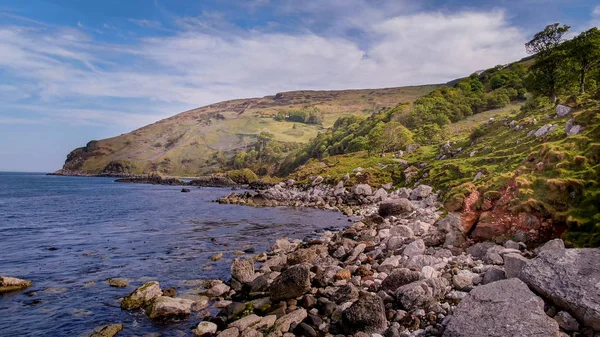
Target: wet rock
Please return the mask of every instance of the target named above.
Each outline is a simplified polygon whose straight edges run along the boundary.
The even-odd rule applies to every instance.
[[[223,257],[223,253],[218,253],[210,257],[210,260],[214,261],[218,261],[219,260]]]
[[[128,286],[128,280],[123,278],[111,278],[107,280],[107,283],[112,287],[116,287],[123,288]]]
[[[194,335],[197,336],[202,336],[206,334],[215,334],[218,329],[217,325],[214,323],[206,321],[200,322],[193,331]]]
[[[558,324],[544,313],[544,301],[527,288],[525,284],[517,279],[509,279],[495,282],[474,288],[470,293],[457,307],[452,315],[443,335],[445,337],[523,336],[555,337],[559,336]]]
[[[0,276],[0,294],[25,289],[31,286],[31,281],[5,276]]]
[[[172,288],[164,289],[162,291],[162,296],[173,297],[177,296],[176,295],[176,288],[174,287],[170,287]]]
[[[254,261],[251,259],[234,259],[231,266],[231,276],[235,279],[242,283],[248,283],[252,281],[255,277],[254,272],[255,274],[254,267]]]
[[[125,310],[129,310],[138,309],[149,304],[155,299],[162,295],[162,291],[158,282],[152,281],[143,285],[135,290],[124,298],[121,303],[121,308]]]
[[[542,251],[536,258],[529,261],[520,272],[518,277],[535,291],[551,301],[560,308],[566,309],[585,326],[600,331],[600,288],[597,283],[600,278],[600,249],[551,249]]]
[[[421,273],[404,268],[400,268],[395,270],[388,276],[384,279],[381,285],[381,289],[385,291],[394,291],[400,287],[408,284],[412,283],[421,279]]]
[[[95,331],[89,336],[92,337],[113,337],[117,335],[123,328],[123,324],[108,324],[110,325],[106,325],[96,328]]]
[[[303,264],[292,266],[286,270],[274,280],[269,289],[270,294],[272,301],[280,301],[298,297],[310,290],[310,273],[309,266]]]
[[[378,333],[384,331],[387,326],[387,322],[383,300],[377,296],[367,293],[362,293],[357,301],[353,303],[350,307],[342,312],[342,328],[349,334],[354,334],[360,331],[368,333]]]
[[[395,215],[399,215],[408,213],[412,212],[414,208],[412,204],[408,199],[402,198],[396,199],[391,199],[381,202],[378,212],[380,216],[385,217]]]
[[[219,283],[210,288],[206,293],[207,296],[212,297],[218,297],[223,295],[228,292],[229,292],[230,288],[230,287],[225,284],[221,283]]]
[[[181,317],[189,315],[191,312],[191,307],[194,301],[186,299],[178,298],[173,298],[164,296],[160,296],[153,301],[148,310],[147,314],[150,319],[155,320],[173,318]]]
[[[555,315],[554,318],[560,327],[561,328],[565,331],[570,332],[574,331],[578,331],[580,327],[579,324],[576,319],[572,317],[569,313],[564,311],[561,311]]]
[[[191,192],[191,190],[187,188],[182,188],[181,192],[183,193],[187,193]]]
[[[443,299],[448,289],[448,281],[443,278],[431,278],[427,279],[421,280],[405,285],[399,288],[395,291],[395,296],[406,310],[410,310],[420,308],[427,308],[438,300]]]

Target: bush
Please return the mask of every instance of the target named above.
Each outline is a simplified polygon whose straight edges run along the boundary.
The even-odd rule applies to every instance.
[[[226,173],[226,177],[239,184],[248,184],[258,180],[258,176],[251,170],[247,168],[239,170],[233,170],[229,171]]]

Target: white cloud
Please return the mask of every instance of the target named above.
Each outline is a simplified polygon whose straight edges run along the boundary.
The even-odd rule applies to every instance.
[[[595,7],[592,12],[592,16],[596,17],[600,17],[600,5],[599,5]]]
[[[161,22],[157,21],[142,19],[131,19],[127,20],[143,28],[147,28],[154,29],[161,28],[162,26]]]
[[[281,91],[301,89],[333,89],[383,87],[446,82],[481,69],[516,60],[524,55],[523,44],[526,39],[523,32],[509,25],[502,11],[480,12],[399,14],[382,5],[380,9],[370,6],[362,7],[362,11],[351,11],[346,2],[339,0],[326,2],[341,15],[332,25],[333,29],[319,34],[306,30],[288,33],[256,30],[225,29],[214,23],[222,18],[209,13],[199,18],[180,21],[189,25],[185,30],[165,35],[140,39],[128,46],[109,44],[97,41],[80,30],[63,28],[53,30],[6,26],[0,28],[0,71],[4,70],[15,80],[28,81],[25,94],[51,104],[39,104],[40,111],[53,118],[73,118],[83,123],[122,124],[137,126],[179,111],[228,99],[268,95]],[[140,113],[91,108],[89,103],[104,99],[113,99],[134,101]],[[130,19],[141,27],[161,27],[160,22]],[[344,34],[335,34],[349,29],[360,31],[361,38],[353,39]],[[47,106],[60,106],[65,101],[76,102],[60,111]],[[152,109],[158,103],[172,106],[170,111]],[[317,10],[312,0],[307,2],[305,10]],[[214,20],[202,27],[207,18]],[[347,0],[357,4],[365,2],[357,0]]]

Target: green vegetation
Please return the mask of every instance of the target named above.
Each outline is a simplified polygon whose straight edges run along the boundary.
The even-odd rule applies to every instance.
[[[562,39],[569,27],[554,24],[537,34],[526,46],[535,57],[505,66],[499,66],[457,81],[452,87],[442,87],[415,101],[413,105],[402,104],[366,118],[339,118],[331,129],[321,134],[308,144],[285,160],[280,174],[291,172],[291,176],[303,182],[319,174],[334,183],[350,172],[350,183],[367,182],[375,186],[390,182],[399,187],[423,183],[431,185],[442,192],[448,210],[461,210],[465,197],[477,190],[484,199],[492,202],[504,196],[503,209],[508,214],[530,213],[545,219],[550,227],[543,230],[563,233],[563,239],[576,246],[600,246],[600,88],[596,85],[600,79],[600,41],[598,28],[593,28],[570,40]],[[395,127],[398,123],[405,127],[397,135],[408,142],[413,141],[420,145],[418,149],[399,158],[395,138],[386,143],[383,130],[388,126]],[[557,116],[554,103],[559,102],[572,107],[573,111],[563,117]],[[574,135],[567,135],[566,123],[579,125],[583,131]],[[550,124],[555,126],[552,131],[538,138],[533,133]],[[483,201],[474,207],[485,207]],[[362,168],[360,174],[355,173],[358,167]]]
[[[226,172],[226,177],[239,184],[248,184],[253,182],[259,179],[257,175],[251,170],[247,168],[240,170],[233,170]]]
[[[274,120],[279,121],[284,121],[304,123],[307,124],[322,125],[324,120],[323,113],[316,107],[311,109],[307,107],[303,110],[294,110],[285,112],[281,111],[274,117]]]
[[[443,140],[445,129],[449,124],[488,110],[502,108],[513,102],[525,99],[525,92],[523,78],[528,69],[521,62],[507,66],[499,66],[461,80],[452,87],[442,87],[415,101],[413,105],[401,104],[391,109],[373,114],[367,118],[352,116],[339,118],[329,130],[320,134],[302,149],[286,158],[279,171],[280,176],[288,174],[311,159],[321,159],[329,156],[364,151],[374,153],[393,152],[402,149],[408,144],[416,140],[421,144],[432,144]]]

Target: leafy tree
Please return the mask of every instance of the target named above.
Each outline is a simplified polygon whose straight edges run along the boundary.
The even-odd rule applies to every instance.
[[[388,123],[380,122],[368,133],[368,140],[370,148],[374,151],[377,151],[381,153],[399,150],[412,141],[412,133],[401,124],[397,122],[390,122]]]
[[[368,140],[364,137],[363,136],[359,136],[359,137],[354,138],[349,142],[347,152],[349,153],[367,150],[369,150],[369,144]]]
[[[596,27],[591,29],[582,33],[573,39],[566,42],[565,47],[568,56],[574,68],[579,76],[579,81],[580,93],[584,94],[585,92],[586,75],[600,64],[600,30]]]
[[[561,26],[558,22],[547,26],[543,31],[535,34],[532,40],[526,43],[526,51],[531,55],[536,55],[536,60],[531,69],[534,77],[529,82],[534,90],[547,94],[551,99],[553,103],[557,101],[557,91],[563,79],[563,70],[566,58],[565,51],[558,47],[564,42],[564,36],[571,27],[567,25]]]
[[[418,143],[423,144],[432,144],[437,143],[443,140],[443,128],[436,124],[430,123],[432,124],[426,124],[421,126],[416,129],[415,134],[415,139]]]

